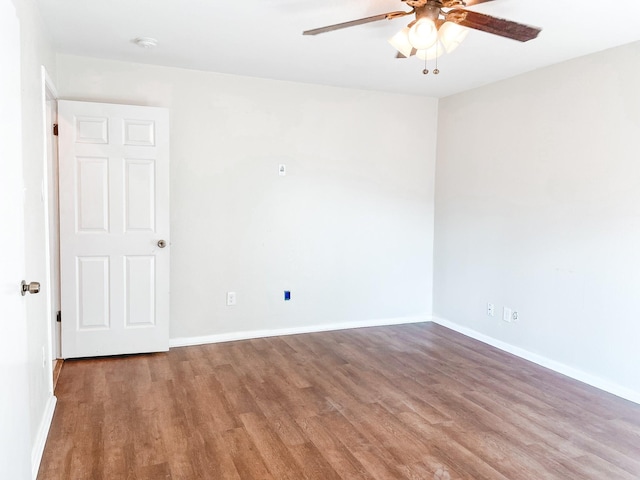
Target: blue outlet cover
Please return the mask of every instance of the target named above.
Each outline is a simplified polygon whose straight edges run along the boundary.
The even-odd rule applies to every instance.
[[[291,298],[291,296],[290,291],[284,291],[284,299],[285,301],[289,301]]]

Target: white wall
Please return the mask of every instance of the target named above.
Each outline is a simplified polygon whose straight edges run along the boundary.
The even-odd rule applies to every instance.
[[[640,169],[637,140],[640,129],[640,68],[640,42],[570,61],[440,101],[437,159],[434,286],[434,315],[568,368],[618,392],[640,399],[639,351],[640,325]],[[501,318],[504,305],[519,311],[519,323],[504,323]],[[487,301],[497,304],[496,318],[486,316]]]
[[[172,226],[171,337],[175,339],[261,330],[308,328],[344,322],[428,318],[431,313],[432,275],[433,197],[437,104],[435,99],[308,85],[70,56],[59,54],[57,85],[61,97],[66,99],[163,106],[171,108],[171,222]],[[225,306],[226,291],[237,292],[237,307]],[[279,163],[287,164],[287,177],[278,177]],[[292,302],[283,302],[283,290],[291,290]]]
[[[32,459],[37,464],[42,449],[54,403],[52,386],[51,344],[48,332],[48,312],[46,298],[48,286],[45,253],[46,240],[45,223],[45,207],[42,193],[45,151],[43,136],[43,124],[41,66],[45,65],[51,75],[55,74],[55,55],[39,13],[32,0],[14,0],[20,22],[21,32],[22,135],[25,214],[25,281],[40,281],[43,290],[37,295],[30,295],[25,300],[28,328],[30,412],[31,423]],[[43,348],[45,361],[43,365]]]

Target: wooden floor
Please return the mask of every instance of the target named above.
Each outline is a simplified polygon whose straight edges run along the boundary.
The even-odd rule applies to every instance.
[[[38,479],[106,480],[125,479],[258,479],[262,480],[401,479],[440,480],[467,479],[597,479],[640,479],[640,406],[606,394],[433,324],[419,324],[292,336],[172,349],[169,353],[65,362],[56,392],[58,403]]]

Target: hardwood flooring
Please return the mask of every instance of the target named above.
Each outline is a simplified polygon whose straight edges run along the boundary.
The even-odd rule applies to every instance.
[[[472,479],[640,479],[640,406],[606,394],[431,323],[278,337],[175,349],[161,354],[65,361],[57,388],[58,403],[38,476],[38,480],[193,479],[221,480],[386,479],[439,480]]]

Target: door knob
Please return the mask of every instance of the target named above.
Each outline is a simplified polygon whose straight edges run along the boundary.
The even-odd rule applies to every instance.
[[[31,294],[35,294],[39,293],[40,289],[40,283],[38,282],[31,282],[27,284],[23,279],[21,286],[21,296],[25,296],[27,292]]]
[[[165,248],[166,244],[166,241],[164,240],[160,240],[157,242],[157,246],[160,248]]]

